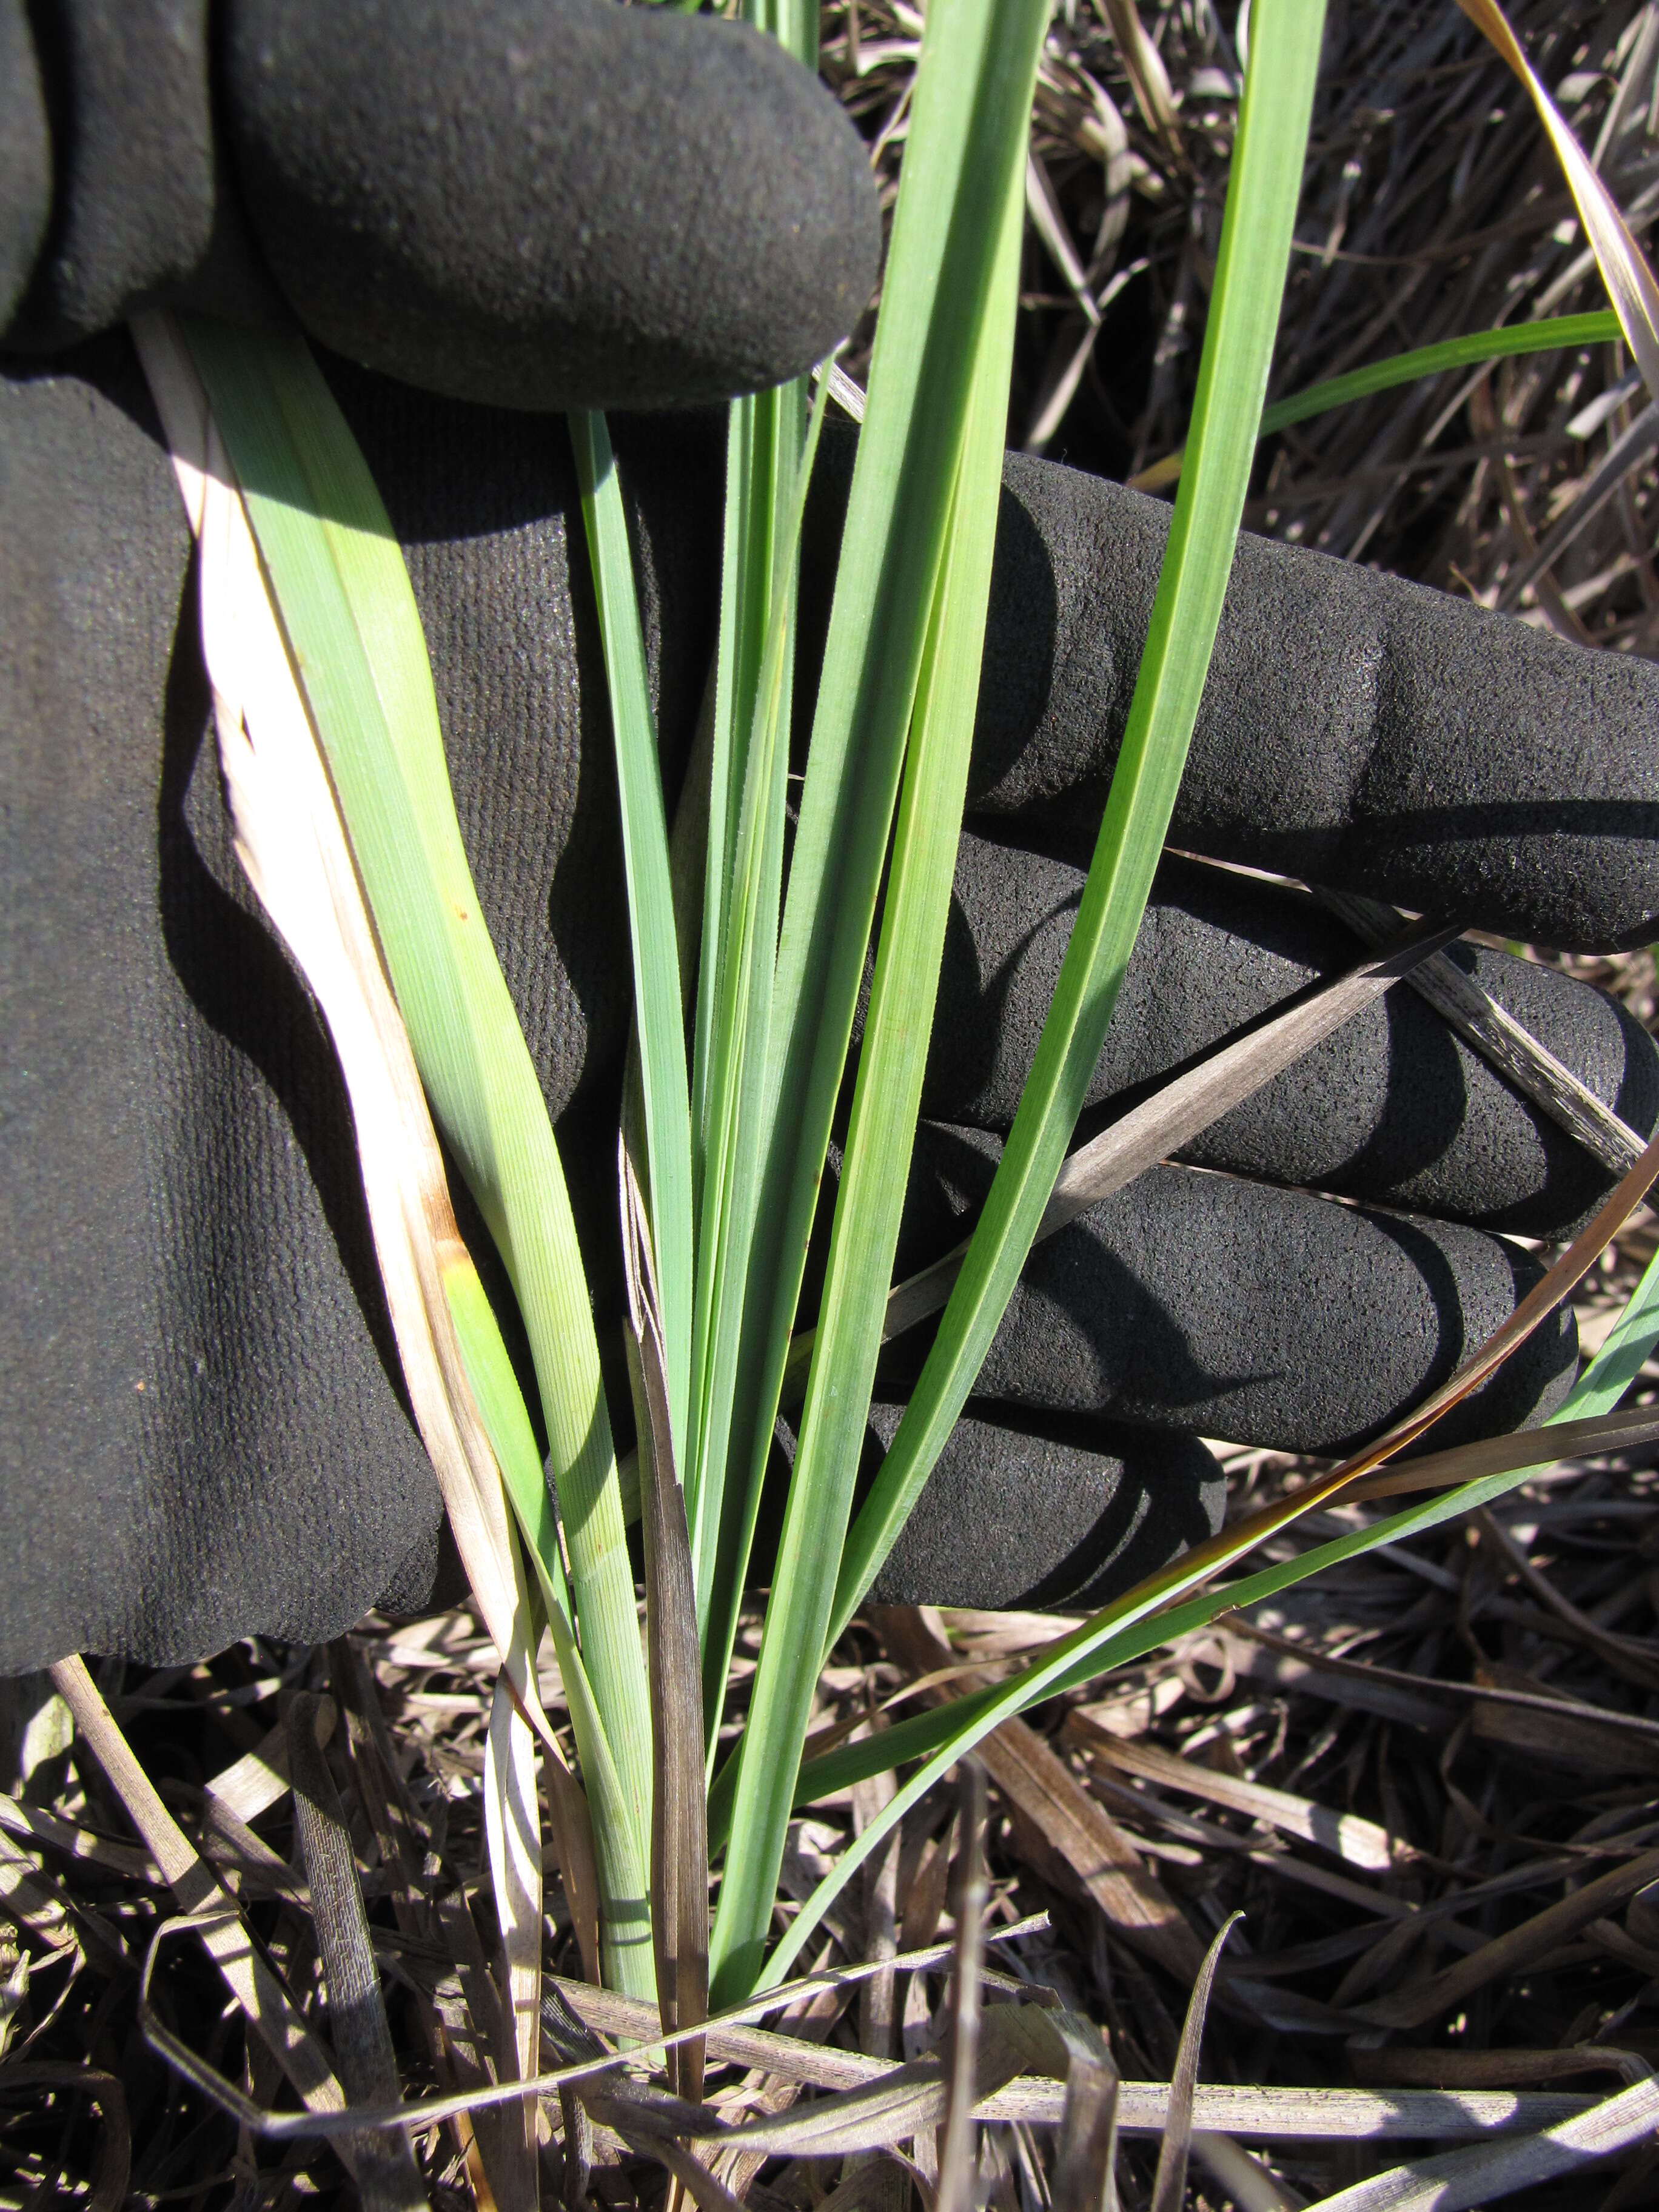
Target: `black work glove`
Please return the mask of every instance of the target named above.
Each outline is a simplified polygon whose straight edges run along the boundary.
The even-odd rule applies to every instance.
[[[239,878],[219,798],[176,494],[130,348],[115,337],[6,386],[7,514],[0,549],[10,664],[5,770],[7,1227],[0,1663],[21,1667],[76,1646],[183,1658],[252,1632],[320,1638],[376,1602],[409,1608],[431,1591],[439,1502],[401,1400],[358,1193],[347,1112],[321,1026]],[[878,1593],[981,1602],[1071,1601],[1142,1573],[1214,1517],[1219,1481],[1194,1432],[1328,1449],[1382,1425],[1503,1319],[1537,1267],[1490,1230],[1548,1236],[1583,1212],[1607,1180],[1400,990],[1210,1133],[1193,1156],[1229,1176],[1158,1169],[1036,1254],[963,1422]],[[1242,553],[1176,824],[1182,846],[1382,894],[1535,940],[1602,945],[1641,938],[1659,906],[1653,790],[1659,675],[1341,565],[1249,540]],[[429,396],[332,358],[325,363],[404,540],[431,653],[459,810],[479,891],[559,1132],[596,1280],[615,1246],[612,1133],[630,987],[603,672],[563,425]],[[954,1240],[1019,1092],[1080,879],[1064,855],[1089,839],[1132,688],[1168,515],[1153,503],[1047,464],[1010,462],[970,800],[902,1267]],[[1139,947],[1095,1085],[1101,1107],[1152,1082],[1358,948],[1302,896],[1172,862]],[[635,526],[670,805],[677,793],[714,632],[720,502],[719,429],[684,416],[614,426]],[[1659,1115],[1659,1058],[1621,1009],[1553,973],[1482,952],[1481,980],[1644,1134]],[[1569,1320],[1537,1335],[1463,1417],[1494,1428],[1541,1416],[1566,1385],[1575,1347]],[[495,398],[607,399],[616,388],[580,381],[502,393],[493,356],[453,332],[428,379]],[[847,457],[825,454],[806,552],[807,632],[821,615]],[[415,106],[480,99],[477,77],[409,65]],[[414,378],[422,362],[320,322],[342,347]],[[892,1351],[872,1425],[890,1434],[911,1354]],[[393,222],[386,324],[410,284]],[[1413,1210],[1366,1213],[1293,1185]],[[465,232],[454,173],[434,200]],[[302,317],[313,309],[265,242]]]

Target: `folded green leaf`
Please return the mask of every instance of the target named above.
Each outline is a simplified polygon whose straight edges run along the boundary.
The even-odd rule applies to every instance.
[[[558,1152],[538,1081],[479,908],[455,817],[422,635],[399,547],[362,455],[305,343],[191,317],[183,329],[233,461],[341,804],[387,967],[434,1113],[505,1257],[535,1358],[587,1672],[616,1759],[638,1848],[649,1828],[649,1714],[621,1506],[592,1316]]]

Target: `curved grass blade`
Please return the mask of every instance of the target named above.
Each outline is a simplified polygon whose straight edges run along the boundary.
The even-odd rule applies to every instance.
[[[878,960],[832,1234],[823,1313],[738,1778],[737,1809],[711,1950],[711,1979],[717,2002],[749,1987],[762,1960],[850,1503],[902,1207],[965,792],[999,498],[1022,218],[1025,119],[1043,15],[1037,8],[1006,11],[1006,46],[987,35],[981,47],[1002,113],[1000,136],[979,138],[974,153],[1000,186],[990,278],[966,348],[970,380],[920,656],[913,659],[906,639],[877,682],[890,711],[908,693],[908,751]],[[835,969],[852,952],[854,996],[870,917],[867,906],[848,929],[821,915],[826,999],[811,1075],[821,1091],[796,1156],[796,1199],[804,1188],[808,1220],[850,1025],[853,997],[836,1006]],[[928,103],[929,52],[924,50],[908,166],[951,88],[943,64],[965,65],[951,42],[970,27],[970,9],[940,5],[929,20],[934,91]],[[821,738],[816,726],[776,985],[787,1005],[790,932]],[[886,809],[861,859],[879,866]],[[872,404],[863,441],[872,439],[879,415]],[[792,1264],[788,1303],[799,1293],[799,1267]]]
[[[1659,1340],[1659,1256],[1650,1264],[1601,1348],[1579,1376],[1567,1398],[1550,1419],[1558,1425],[1612,1412],[1635,1381]]]
[[[1353,401],[1455,369],[1480,366],[1495,360],[1548,350],[1569,350],[1617,340],[1622,335],[1619,318],[1612,310],[1600,310],[1474,332],[1395,355],[1334,378],[1325,380],[1267,406],[1261,414],[1259,438]],[[1151,492],[1176,480],[1185,463],[1185,447],[1168,454],[1129,480],[1129,488]]]
[[[684,1449],[691,1356],[693,1251],[691,1139],[682,994],[659,753],[625,515],[605,418],[599,412],[575,410],[568,416],[604,643],[620,799],[639,1051],[649,1214],[663,1328],[670,1405],[678,1452]]]
[[[845,1586],[863,1589],[922,1487],[961,1413],[1047,1209],[1098,1056],[1158,864],[1191,738],[1231,565],[1278,319],[1304,164],[1324,0],[1273,0],[1253,18],[1251,52],[1194,412],[1194,465],[1182,481],[1130,712],[1095,852],[1053,999],[1010,1135],[934,1340],[874,1486],[848,1536]]]
[[[1244,1913],[1236,1911],[1215,1936],[1189,1998],[1171,2080],[1170,2099],[1153,2188],[1151,2212],[1179,2212],[1185,2201],[1187,2166],[1192,2145],[1194,2099],[1202,2033],[1212,1984],[1228,1936]]]
[[[556,1146],[527,1050],[479,908],[453,811],[424,642],[400,550],[356,444],[304,343],[191,317],[181,325],[234,464],[295,662],[305,672],[307,708],[325,752],[397,1000],[433,1109],[507,1262],[532,1347],[569,1554],[584,1657],[638,1839],[647,1832],[649,1712],[611,1433],[588,1298]]]
[[[201,386],[173,325],[149,316],[134,331],[169,439],[187,510],[201,538],[202,624],[223,769],[242,866],[324,1008],[351,1103],[370,1223],[406,1383],[477,1605],[524,1706],[548,1743],[550,1792],[573,1912],[591,1972],[599,1966],[585,1936],[598,1915],[587,1802],[564,1765],[537,1694],[526,1595],[502,1499],[504,1408],[513,1407],[528,1446],[528,1480],[540,1513],[527,1532],[544,1577],[550,1559],[565,1604],[556,1529],[526,1413],[476,1270],[454,1224],[440,1152],[404,1024],[392,1000],[331,790],[259,567],[246,515]]]

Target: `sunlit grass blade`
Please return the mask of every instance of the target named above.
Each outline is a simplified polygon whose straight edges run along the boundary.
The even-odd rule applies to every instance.
[[[1565,1400],[1549,1419],[1559,1425],[1612,1412],[1637,1379],[1659,1340],[1659,1255],[1650,1263],[1614,1326],[1594,1358],[1586,1366]]]
[[[762,1475],[830,1126],[860,982],[960,445],[970,374],[966,341],[982,315],[1000,210],[993,149],[1027,126],[1014,109],[1023,71],[1007,62],[1028,35],[1030,4],[996,10],[981,0],[949,0],[928,27],[932,49],[949,51],[950,66],[919,76],[876,340],[870,405],[853,481],[779,951],[763,1121],[751,1135],[762,1176],[746,1298],[732,1459],[740,1480],[727,1487],[724,1523],[744,1525]]]
[[[771,605],[777,546],[793,507],[794,472],[805,428],[806,380],[734,398],[729,405],[720,629],[717,648],[714,733],[691,1093],[695,1209],[700,1213],[707,1140],[715,1017],[732,885],[732,853]],[[743,20],[779,40],[802,65],[816,71],[818,44],[817,0],[744,0]]]
[[[849,1583],[867,1587],[865,1562],[881,1557],[925,1483],[963,1408],[1042,1219],[1095,1068],[1158,864],[1189,745],[1231,566],[1278,321],[1303,168],[1323,16],[1323,0],[1273,0],[1253,18],[1251,53],[1194,404],[1192,468],[1182,480],[1139,675],[1091,869],[1035,1058],[1000,1164],[933,1345],[878,1476],[848,1539]]]
[[[1353,401],[1450,371],[1540,351],[1571,350],[1617,340],[1621,334],[1619,317],[1611,310],[1599,310],[1474,332],[1394,356],[1307,387],[1267,406],[1262,412],[1258,434],[1261,438]],[[1151,492],[1176,480],[1185,462],[1184,447],[1164,457],[1128,481],[1132,489]]]
[[[649,698],[647,667],[619,483],[605,417],[599,413],[576,410],[569,417],[605,650],[617,771],[635,990],[650,1221],[661,1307],[672,1413],[678,1448],[685,1446],[691,1355],[693,1237],[690,1122],[681,987],[657,738]]]
[[[549,1790],[572,1912],[590,1971],[598,1969],[598,1897],[587,1802],[568,1771],[541,1705],[533,1670],[536,1628],[505,1509],[491,1396],[509,1399],[526,1437],[530,1424],[474,1266],[455,1227],[440,1152],[404,1024],[393,1002],[333,793],[261,570],[245,509],[200,384],[173,325],[149,316],[135,332],[173,450],[188,514],[201,538],[201,618],[224,777],[243,868],[307,979],[328,1021],[351,1103],[369,1220],[406,1384],[478,1608],[520,1704],[547,1742]],[[546,1547],[563,1590],[552,1515],[532,1438],[528,1463],[542,1521],[531,1540]],[[492,1378],[475,1350],[481,1338],[500,1369]]]
[[[756,1152],[741,1136],[757,1127],[762,1107],[782,878],[788,738],[793,705],[793,631],[801,500],[811,465],[806,426],[807,380],[734,399],[729,409],[722,585],[692,1088],[694,1187],[697,1249],[690,1434],[684,1474],[704,1665],[704,1705],[711,1744],[718,1723],[737,1608],[714,1598],[738,1350],[757,1185]],[[817,0],[743,0],[742,17],[816,72],[818,51]],[[758,746],[757,841],[744,848],[741,831]],[[711,1178],[708,1159],[711,1145],[720,1157]],[[772,683],[766,677],[769,653],[776,651]]]
[[[998,291],[986,320],[953,522],[923,658],[886,896],[886,908],[831,1237],[821,1319],[744,1749],[749,1802],[738,1818],[741,1838],[727,1865],[723,1895],[734,1897],[749,1880],[757,1905],[775,1888],[789,1802],[788,1778],[799,1759],[850,1505],[907,1182],[964,797],[989,581],[1006,415],[1022,204],[1011,195],[1004,217]],[[730,1970],[739,1979],[752,1960]]]
[[[628,1553],[592,1320],[559,1157],[536,1075],[480,911],[455,817],[422,635],[400,550],[356,443],[303,342],[190,318],[182,326],[229,452],[338,797],[398,1005],[432,1108],[507,1262],[534,1355],[587,1671],[638,1838],[647,1832],[649,1801],[649,1716]]]
[[[715,696],[691,1102],[696,1212],[700,1225],[707,1162],[717,1017],[733,885],[733,854],[765,641],[769,623],[777,540],[793,501],[793,470],[805,428],[804,386],[799,381],[733,401],[729,409],[720,629],[715,673]]]
[[[1528,90],[1563,170],[1624,336],[1639,367],[1650,398],[1659,402],[1659,286],[1644,255],[1589,155],[1585,153],[1529,63],[1497,0],[1456,0],[1463,13],[1478,27]]]
[[[756,690],[726,905],[721,987],[717,1002],[705,1202],[700,1227],[696,1350],[698,1466],[692,1498],[693,1565],[702,1639],[705,1724],[710,1753],[717,1735],[757,1497],[738,1493],[743,1518],[726,1514],[726,1486],[748,1267],[755,1228],[759,1171],[750,1136],[763,1112],[784,841],[794,572],[807,489],[828,398],[821,388],[793,478],[792,509],[783,526],[768,530],[774,550],[764,647]]]
[[[716,2000],[749,1987],[762,1957],[868,1400],[908,1170],[965,787],[1000,487],[1029,104],[1045,10],[1036,5],[986,11],[974,0],[940,1],[928,18],[867,413],[854,483],[779,952],[769,1103],[779,1185],[787,1175],[787,1212],[761,1212],[776,1258],[760,1413],[768,1436],[858,988],[907,729],[911,755],[831,1247],[825,1309],[737,1784],[738,1805],[710,1955]],[[892,496],[892,428],[907,426],[907,439],[932,447],[932,467],[906,467],[904,499]],[[930,363],[942,386],[936,408],[924,378]],[[963,297],[951,256],[965,240]],[[896,343],[921,343],[893,363]]]

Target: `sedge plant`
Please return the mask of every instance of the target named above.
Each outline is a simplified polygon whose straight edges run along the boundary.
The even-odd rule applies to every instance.
[[[524,1651],[550,1628],[576,1746],[604,1978],[680,2029],[783,1977],[839,1887],[919,1793],[1000,1721],[1247,1598],[1496,1494],[1562,1443],[1516,1439],[1503,1465],[1444,1455],[1446,1493],[1219,1591],[1209,1584],[1267,1532],[1246,1528],[1123,1599],[1005,1682],[803,1764],[821,1662],[885,1559],[959,1415],[1054,1192],[1151,887],[1194,726],[1259,435],[1313,103],[1324,0],[1258,0],[1194,409],[1147,642],[1092,864],[1032,1070],[986,1205],[952,1274],[930,1353],[873,1486],[854,1512],[854,1487],[887,1310],[963,805],[994,541],[1022,241],[1027,131],[1048,0],[933,0],[928,9],[826,643],[815,672],[796,665],[796,575],[805,500],[832,380],[826,374],[733,401],[729,412],[720,623],[703,734],[676,824],[665,807],[618,466],[600,415],[529,429],[571,438],[605,650],[635,1002],[619,1184],[647,1578],[648,1690],[613,1428],[557,1146],[471,879],[446,775],[430,675],[402,556],[363,460],[305,346],[187,319],[179,327],[258,552],[432,1114],[502,1256],[533,1355],[547,1464],[475,1267],[447,1231],[441,1278],[459,1361],[445,1376],[500,1522],[495,1635],[524,1695]],[[799,1802],[902,1763],[911,1777],[769,1950],[787,1823]],[[772,1438],[787,1386],[799,1406],[796,1448],[747,1719],[723,1762],[725,1692]],[[1563,1413],[1575,1449],[1594,1442],[1659,1331],[1659,1278],[1652,1274]],[[817,1314],[799,1311],[806,1256],[866,960],[874,972]],[[1521,348],[1610,337],[1595,317],[1402,360],[1402,380]],[[818,34],[812,0],[748,0],[749,19],[812,66]],[[503,1691],[495,1828],[524,1815],[529,1742],[509,1756],[512,1704]],[[811,720],[792,839],[785,838],[792,729]],[[502,1845],[496,1881],[504,1925],[525,1911]],[[1659,1162],[1650,1150],[1615,1196],[1629,1210]],[[723,1856],[718,1912],[708,1921],[708,1846]],[[1300,411],[1381,386],[1361,372]]]

